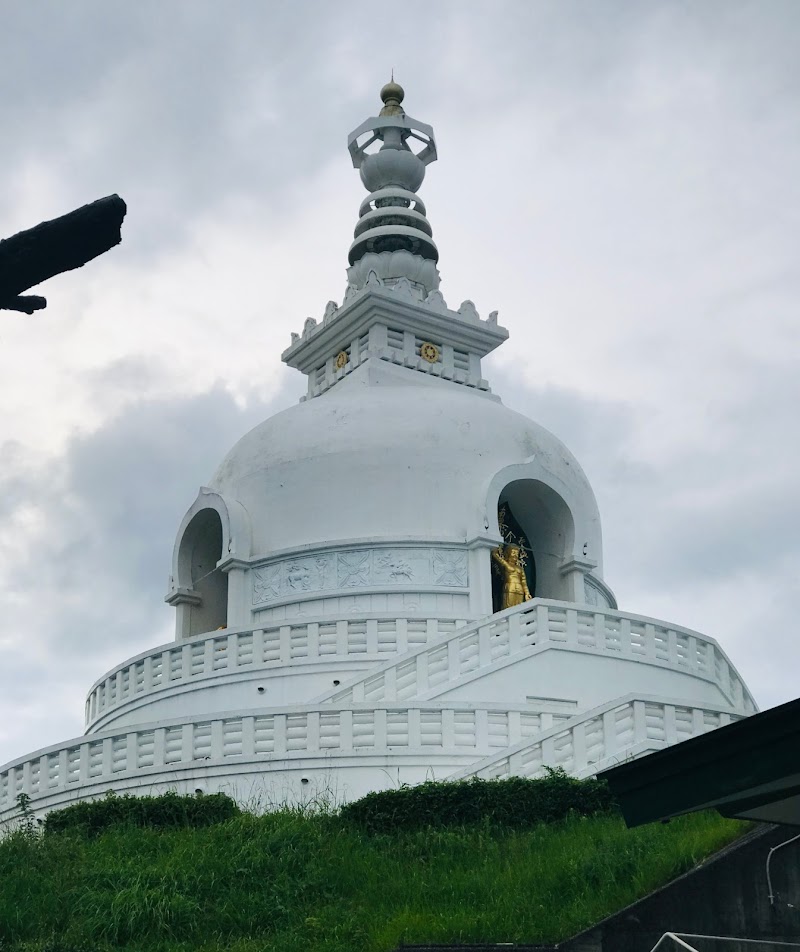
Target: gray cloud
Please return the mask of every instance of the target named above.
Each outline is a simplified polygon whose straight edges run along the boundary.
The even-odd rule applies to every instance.
[[[237,436],[293,393],[267,333],[293,308],[295,330],[342,290],[345,256],[362,192],[344,151],[345,134],[377,106],[377,90],[394,65],[412,115],[435,124],[442,159],[423,185],[450,303],[472,296],[483,313],[497,306],[513,334],[487,375],[508,404],[547,425],[575,452],[596,489],[604,524],[606,574],[623,607],[693,626],[717,636],[763,703],[777,703],[794,693],[794,612],[798,567],[796,335],[800,60],[796,57],[800,4],[710,0],[702,4],[515,2],[409,2],[399,11],[365,2],[226,5],[201,0],[120,4],[52,1],[8,6],[0,39],[1,122],[5,131],[0,214],[2,236],[114,190],[130,203],[122,247],[53,288],[49,310],[34,320],[1,319],[0,394],[11,439],[0,443],[0,529],[3,615],[0,760],[80,730],[81,696],[95,677],[128,655],[169,637],[171,613],[162,600],[175,528],[185,508]],[[219,234],[264,246],[264,255],[220,257]],[[264,380],[286,381],[271,404],[251,394]],[[229,301],[215,290],[214,284],[248,291]],[[204,384],[186,380],[185,353]],[[177,269],[187,291],[163,278]],[[241,410],[229,393],[252,396]]]
[[[3,649],[3,689],[0,710],[0,760],[62,738],[67,724],[73,735],[81,731],[81,697],[102,671],[132,654],[172,638],[173,610],[164,604],[175,532],[200,485],[205,484],[230,446],[257,422],[296,399],[288,386],[268,404],[256,400],[243,409],[220,387],[195,397],[148,400],[130,405],[96,432],[73,438],[62,457],[46,462],[26,458],[18,447],[4,446],[0,452],[3,463],[0,490],[5,526],[24,513],[35,513],[32,526],[16,540],[8,539],[3,556],[0,601],[9,624],[9,644]],[[116,382],[158,374],[157,368],[107,368]]]
[[[733,429],[712,418],[709,445],[698,453],[674,453],[654,465],[637,459],[637,446],[648,421],[628,405],[597,401],[551,387],[520,404],[519,396],[527,393],[519,387],[515,402],[562,437],[586,467],[602,505],[611,510],[605,519],[607,536],[624,537],[625,545],[639,552],[638,559],[624,566],[624,575],[635,578],[646,572],[667,577],[670,583],[696,581],[703,584],[720,576],[757,569],[769,574],[790,555],[800,555],[800,513],[795,476],[799,449],[786,441],[783,430],[770,425],[771,395],[762,393],[760,398],[739,409]],[[784,380],[772,380],[772,392],[797,391],[793,373],[788,370]],[[723,421],[733,411],[725,404],[718,412]],[[643,536],[649,540],[649,552],[635,540]],[[741,445],[742,433],[748,433],[749,445]]]
[[[770,706],[796,696],[793,603],[800,591],[800,504],[797,489],[800,449],[795,441],[788,441],[775,408],[798,389],[793,367],[766,380],[751,368],[754,378],[743,381],[734,410],[725,402],[711,416],[709,446],[703,451],[665,456],[655,464],[638,459],[638,450],[649,421],[630,404],[605,401],[553,387],[535,390],[508,376],[503,387],[513,408],[532,416],[563,439],[585,469],[598,498],[603,526],[606,580],[616,592],[621,608],[658,617],[714,635],[728,653],[763,706]],[[734,411],[736,426],[726,425]]]

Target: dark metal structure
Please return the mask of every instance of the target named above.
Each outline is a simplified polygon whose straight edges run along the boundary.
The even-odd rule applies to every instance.
[[[602,772],[599,776],[607,780],[620,805],[627,824],[633,826],[713,807],[725,816],[800,827],[800,698],[700,736]]]

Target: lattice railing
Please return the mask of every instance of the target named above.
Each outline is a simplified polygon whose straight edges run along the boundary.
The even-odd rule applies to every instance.
[[[503,778],[511,776],[534,777],[543,775],[544,767],[561,767],[569,773],[579,776],[590,775],[606,767],[650,750],[663,748],[741,719],[744,715],[720,707],[686,705],[679,702],[668,702],[652,697],[635,697],[631,695],[574,716],[570,720],[459,772],[455,777]]]
[[[734,708],[749,712],[757,710],[754,701],[723,652],[713,640],[699,633],[639,616],[612,610],[571,607],[563,603],[537,599],[456,630],[444,638],[359,676],[343,687],[328,692],[316,700],[337,702],[356,701],[382,702],[433,696],[497,663],[509,661],[534,647],[550,646],[578,651],[589,651],[662,665],[701,676],[716,683]]]
[[[346,619],[325,623],[289,624],[225,633],[213,633],[194,640],[162,646],[128,661],[111,671],[90,690],[86,704],[86,722],[88,727],[100,717],[127,702],[181,683],[234,671],[340,658],[371,658],[378,660],[414,649],[455,631],[465,621],[431,618],[414,619]]]
[[[478,708],[463,704],[430,706],[403,708],[356,706],[351,709],[294,708],[287,711],[269,711],[256,715],[235,715],[184,722],[179,720],[95,734],[40,752],[37,756],[10,764],[0,771],[0,813],[10,808],[21,791],[35,798],[61,788],[109,780],[132,771],[162,768],[168,771],[177,765],[240,758],[286,759],[374,751],[387,755],[416,749],[431,752],[447,750],[453,754],[479,756],[508,746],[568,719],[568,715],[539,710],[529,705],[500,709],[496,704]]]
[[[757,708],[732,665],[715,641],[696,632],[618,611],[574,607],[538,599],[477,622],[435,619],[347,619],[326,623],[295,624],[209,635],[190,641],[160,647],[114,669],[91,689],[86,704],[87,725],[130,700],[144,697],[174,685],[235,671],[346,657],[387,661],[319,700],[391,701],[432,695],[494,663],[509,660],[538,644],[594,651],[662,664],[714,680],[734,707],[750,712]]]
[[[176,779],[183,770],[227,765],[232,777],[247,763],[258,762],[277,771],[293,762],[324,759],[334,767],[336,756],[375,755],[385,767],[395,757],[416,756],[421,764],[433,755],[450,756],[454,769],[467,756],[475,762],[451,777],[539,776],[546,766],[557,766],[582,777],[611,764],[695,736],[740,718],[735,711],[706,705],[702,707],[632,695],[577,715],[561,714],[520,706],[503,709],[494,704],[477,708],[464,704],[441,705],[431,704],[398,709],[389,705],[323,709],[307,707],[204,719],[191,722],[173,721],[84,737],[0,768],[0,821],[6,821],[16,810],[15,798],[22,792],[31,796],[33,809],[45,809],[67,791],[101,793],[130,777]]]

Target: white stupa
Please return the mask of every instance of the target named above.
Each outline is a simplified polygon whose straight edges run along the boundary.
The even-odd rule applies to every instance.
[[[347,148],[367,190],[349,253],[348,283],[342,304],[329,302],[319,323],[309,318],[282,358],[308,377],[308,393],[299,404],[263,422],[236,444],[191,506],[178,530],[167,601],[177,609],[176,639],[124,662],[94,683],[86,703],[86,734],[0,767],[0,823],[15,814],[18,793],[28,793],[37,812],[114,792],[225,791],[244,801],[278,802],[328,794],[341,802],[375,790],[436,778],[535,776],[548,764],[584,776],[755,712],[751,695],[715,639],[668,622],[620,611],[603,575],[600,518],[591,486],[577,461],[554,435],[503,405],[482,375],[481,359],[509,337],[494,312],[482,320],[470,300],[450,309],[439,290],[438,252],[418,189],[437,154],[432,129],[404,114],[402,88],[391,82],[380,92],[385,106],[350,135]],[[491,558],[498,546],[513,541],[523,554],[524,577]],[[513,570],[511,549],[499,552]]]

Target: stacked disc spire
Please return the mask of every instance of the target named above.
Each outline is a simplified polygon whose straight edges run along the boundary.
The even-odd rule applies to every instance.
[[[432,128],[407,116],[403,107],[404,90],[393,80],[382,88],[380,95],[384,105],[378,116],[368,119],[349,135],[348,144],[354,167],[359,169],[362,182],[370,193],[361,204],[353,242],[349,250],[349,283],[357,288],[364,287],[370,271],[374,270],[382,280],[390,282],[403,276],[427,291],[437,288],[439,283],[436,265],[439,255],[426,214],[426,209],[417,192],[424,179],[426,167],[438,157]],[[417,262],[404,261],[407,255],[415,257]]]

